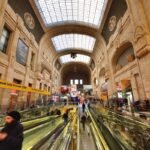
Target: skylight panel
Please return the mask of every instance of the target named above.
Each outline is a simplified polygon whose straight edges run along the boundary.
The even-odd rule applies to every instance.
[[[71,62],[82,62],[88,64],[89,64],[89,63],[91,59],[90,57],[85,55],[79,54],[76,55],[76,58],[73,59],[70,54],[66,55],[60,57],[60,62],[63,64]]]
[[[96,39],[93,37],[87,35],[79,34],[61,34],[63,35],[59,35],[52,38],[52,41],[54,46],[56,50],[57,51],[59,52],[67,49],[67,50],[71,49],[75,49],[82,50],[89,52],[92,52],[94,48]]]
[[[72,23],[76,22],[76,23],[84,25],[93,27],[94,28],[99,28],[106,5],[108,0],[34,0],[40,14],[44,22],[47,27],[52,26],[57,24]]]

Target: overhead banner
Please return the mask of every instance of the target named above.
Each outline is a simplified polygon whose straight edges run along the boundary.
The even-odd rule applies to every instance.
[[[22,91],[29,92],[37,93],[45,95],[50,95],[50,93],[46,91],[41,90],[32,88],[31,87],[27,87],[20,84],[11,83],[6,81],[0,80],[0,88],[10,89]]]

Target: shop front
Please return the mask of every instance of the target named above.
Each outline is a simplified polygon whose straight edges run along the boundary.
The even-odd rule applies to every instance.
[[[9,97],[9,100],[7,104],[4,105],[8,105],[3,107],[5,107],[7,111],[9,111],[17,109],[23,109],[27,107],[31,107],[29,106],[30,104],[30,100],[29,98],[33,97],[37,94],[39,95],[40,94],[44,96],[45,95],[50,95],[50,93],[46,91],[42,90],[36,89],[29,87],[24,86],[21,84],[8,82],[3,80],[0,80],[0,88],[1,90],[5,90],[5,94],[7,91],[7,97]],[[33,100],[36,101],[36,99]],[[16,81],[15,79],[14,82]],[[6,98],[5,96],[4,98]]]
[[[132,112],[131,108],[134,102],[133,92],[132,91],[131,80],[127,79],[125,79],[121,80],[122,81],[116,83],[116,88],[117,92],[116,93],[116,97],[113,98],[113,106],[115,102],[115,106],[118,107],[116,108],[122,111],[127,111]]]

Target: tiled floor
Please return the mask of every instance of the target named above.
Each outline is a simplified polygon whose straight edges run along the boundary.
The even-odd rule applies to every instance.
[[[90,130],[90,133],[88,136],[88,127],[90,129],[90,127],[86,126],[85,130],[83,130],[82,125],[81,123],[80,125],[80,150],[97,150],[94,142],[94,139]]]

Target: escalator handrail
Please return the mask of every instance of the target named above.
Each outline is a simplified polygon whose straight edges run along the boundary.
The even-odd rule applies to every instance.
[[[96,123],[93,117],[89,111],[88,109],[87,112],[90,117],[95,130],[96,130],[96,132],[100,140],[99,143],[101,143],[104,149],[105,150],[110,150],[110,149],[103,136],[98,128]]]
[[[77,150],[80,150],[80,128],[79,130],[80,126],[80,121],[78,116],[77,125]]]
[[[64,150],[67,150],[69,147],[69,143],[70,145],[71,140],[73,133],[72,135],[73,131],[72,129],[69,133],[69,136],[66,142],[63,147]],[[71,127],[73,127],[75,120],[76,122],[76,117],[74,113],[74,117],[73,120],[70,124],[68,128],[69,129]]]
[[[67,146],[68,148],[71,140],[72,135],[72,131],[71,131],[67,134],[69,134],[68,139],[61,145],[63,145],[63,149],[67,150],[65,149],[67,149]],[[53,146],[57,144],[61,138],[62,139],[63,139],[62,135],[63,137],[63,132],[62,132],[59,137],[58,139],[57,137],[55,144],[54,142]],[[66,130],[69,130],[67,129],[71,128],[72,125],[71,120],[67,123],[69,124],[66,126]]]

